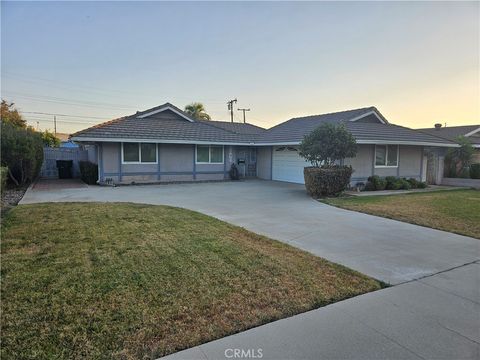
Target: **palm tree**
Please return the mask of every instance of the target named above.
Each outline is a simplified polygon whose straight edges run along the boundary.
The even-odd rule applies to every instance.
[[[190,104],[186,105],[184,111],[192,117],[199,120],[211,120],[211,116],[207,114],[205,108],[203,104],[198,102],[195,102]]]

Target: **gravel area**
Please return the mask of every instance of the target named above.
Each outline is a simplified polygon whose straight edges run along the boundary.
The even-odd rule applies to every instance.
[[[27,187],[23,188],[15,189],[7,189],[2,193],[1,198],[1,212],[3,213],[7,211],[12,207],[17,205],[18,203],[23,197],[27,189]]]

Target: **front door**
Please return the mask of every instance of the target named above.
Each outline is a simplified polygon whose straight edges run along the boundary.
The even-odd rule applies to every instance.
[[[257,153],[256,148],[252,147],[246,147],[240,149],[237,154],[237,164],[239,171],[240,176],[247,178],[256,177],[256,171]]]

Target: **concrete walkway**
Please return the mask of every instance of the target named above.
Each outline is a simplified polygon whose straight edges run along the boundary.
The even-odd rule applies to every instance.
[[[382,218],[336,208],[310,200],[301,185],[262,181],[119,187],[115,188],[93,187],[52,191],[29,189],[21,204],[51,201],[118,201],[172,205],[196,210],[296,246],[396,286],[341,302],[306,313],[272,323],[172,355],[172,359],[197,358],[202,359],[233,358],[233,350],[261,349],[264,359],[383,359],[387,358],[478,359],[480,355],[480,264],[480,240]]]

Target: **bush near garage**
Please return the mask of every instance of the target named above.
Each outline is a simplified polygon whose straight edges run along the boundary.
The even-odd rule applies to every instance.
[[[317,198],[322,196],[337,195],[343,191],[348,187],[353,170],[351,166],[338,165],[343,159],[355,157],[357,152],[357,147],[355,139],[352,134],[348,131],[344,125],[337,125],[324,123],[305,136],[300,145],[300,150],[299,155],[312,164],[313,166],[304,168],[304,173],[305,185],[308,193],[313,197]]]
[[[328,168],[310,167],[305,167],[304,170],[305,185],[309,195],[316,198],[333,195],[338,195],[348,187],[353,170],[351,166],[341,166],[335,167],[336,166]]]
[[[92,185],[96,184],[98,179],[98,165],[88,161],[79,161],[79,164],[81,176],[82,181],[83,181],[87,184]]]

